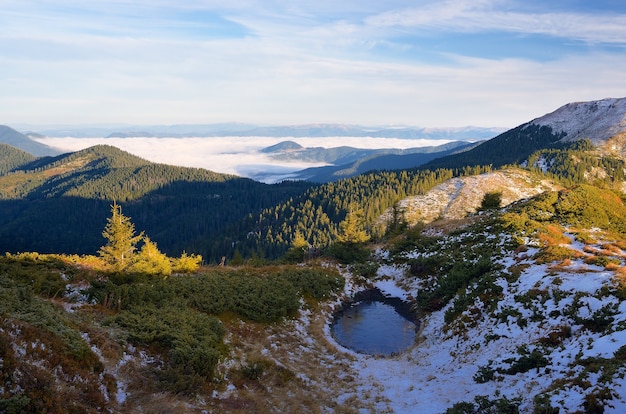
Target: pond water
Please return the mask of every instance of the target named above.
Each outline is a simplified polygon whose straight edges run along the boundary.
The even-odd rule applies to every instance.
[[[337,314],[331,329],[332,335],[339,344],[360,353],[388,356],[404,351],[414,343],[416,334],[417,325],[398,313],[395,307],[382,301],[376,300],[366,300],[357,303]]]

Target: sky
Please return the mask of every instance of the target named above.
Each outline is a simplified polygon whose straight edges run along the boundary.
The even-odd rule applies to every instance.
[[[569,102],[626,96],[626,2],[619,0],[450,0],[308,0],[245,0],[231,1],[199,0],[0,0],[0,125],[160,125],[237,122],[271,125],[334,123],[436,127],[483,126],[511,128],[552,111]]]

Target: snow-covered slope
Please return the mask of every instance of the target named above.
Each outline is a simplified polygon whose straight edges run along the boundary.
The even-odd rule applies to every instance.
[[[517,402],[520,413],[547,412],[540,409],[559,409],[561,413],[583,412],[601,408],[607,413],[623,413],[626,408],[626,370],[621,354],[626,348],[626,302],[615,295],[615,271],[604,267],[585,263],[592,246],[573,240],[567,247],[580,256],[564,265],[537,264],[532,257],[538,250],[532,249],[515,253],[494,249],[494,257],[503,267],[502,275],[493,282],[503,290],[496,300],[486,300],[479,295],[453,322],[446,321],[446,315],[454,306],[453,301],[441,310],[427,315],[423,321],[419,344],[409,351],[394,358],[377,358],[359,355],[353,366],[359,374],[360,396],[377,395],[376,409],[380,412],[409,413],[443,413],[454,405],[463,402],[473,403],[476,397],[485,397],[492,401]],[[424,281],[408,276],[408,266],[388,265],[379,268],[378,275],[382,282],[376,283],[384,292],[393,280],[413,297],[424,287]],[[413,251],[407,255],[418,260],[434,253]],[[623,262],[625,252],[618,248],[610,254]],[[502,240],[503,234],[485,234],[488,240]],[[507,272],[522,270],[516,279]],[[599,242],[592,247],[601,250],[605,242]],[[458,242],[464,242],[466,235],[455,236]],[[439,248],[455,241],[449,238]]]
[[[438,218],[459,219],[476,212],[480,205],[485,194],[489,192],[501,192],[502,207],[521,199],[525,199],[549,190],[556,190],[559,186],[548,180],[539,180],[527,171],[511,168],[473,176],[457,177],[449,180],[431,189],[427,194],[407,197],[397,204],[404,212],[406,222],[411,226],[419,221],[430,222]],[[381,217],[386,220],[390,220],[393,212],[391,208]]]
[[[450,223],[435,222],[423,229],[422,236],[406,235],[377,252],[381,265],[371,283],[390,295],[413,299],[423,314],[421,330],[415,347],[396,357],[381,358],[359,355],[351,367],[360,374],[356,380],[359,398],[370,398],[377,412],[419,413],[470,412],[516,412],[509,409],[514,406],[522,413],[626,412],[626,241],[622,226],[599,220],[602,211],[623,223],[625,211],[623,204],[616,195],[587,186],[558,195],[554,193],[511,206],[500,216],[490,212],[459,222],[457,228],[451,230]],[[576,221],[564,213],[576,203],[585,206],[584,220]],[[489,404],[487,408],[475,409],[479,404]],[[605,201],[585,203],[585,199]],[[566,225],[571,220],[576,226]]]
[[[530,124],[551,127],[554,133],[566,132],[565,141],[574,141],[587,138],[596,145],[602,143],[619,134],[626,132],[626,98],[608,98],[596,101],[568,103],[555,111],[533,120]]]

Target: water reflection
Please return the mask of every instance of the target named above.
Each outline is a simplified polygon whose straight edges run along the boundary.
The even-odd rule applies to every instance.
[[[387,356],[403,351],[413,344],[416,336],[416,324],[408,320],[399,314],[393,306],[376,300],[369,300],[358,303],[344,311],[335,321],[331,329],[334,338],[342,345],[357,352],[375,355],[383,355]]]

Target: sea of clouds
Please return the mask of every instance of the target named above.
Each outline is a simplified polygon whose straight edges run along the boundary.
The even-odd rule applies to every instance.
[[[257,179],[269,183],[276,182],[290,177],[293,172],[312,167],[320,167],[328,164],[297,161],[277,161],[268,154],[260,152],[265,148],[287,140],[296,142],[304,147],[318,147],[331,148],[341,146],[372,149],[391,148],[403,149],[446,144],[449,140],[348,137],[307,137],[303,138],[275,137],[201,137],[167,138],[144,137],[122,138],[87,137],[83,138],[69,137],[44,137],[36,140],[39,142],[64,152],[72,152],[100,144],[111,145],[135,155],[153,162],[179,166],[203,168],[217,172],[230,174]]]

